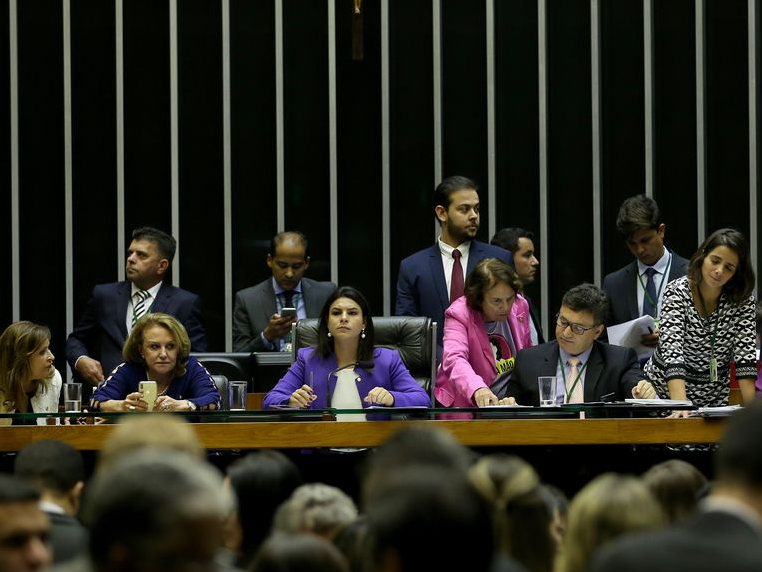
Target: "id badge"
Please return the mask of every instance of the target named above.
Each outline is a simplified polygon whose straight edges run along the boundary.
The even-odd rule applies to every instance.
[[[710,357],[710,381],[713,382],[718,382],[717,362],[716,358],[712,357],[711,359]]]

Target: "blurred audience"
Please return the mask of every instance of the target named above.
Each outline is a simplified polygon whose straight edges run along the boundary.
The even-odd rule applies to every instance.
[[[662,507],[668,522],[674,524],[686,521],[694,514],[701,493],[707,485],[707,479],[699,470],[689,463],[678,459],[672,459],[653,466],[642,475],[642,479]]]
[[[50,524],[47,516],[39,507],[40,494],[32,485],[14,476],[0,474],[0,572],[34,572],[45,569],[51,561],[51,553],[48,541],[48,536]]]
[[[338,549],[325,539],[311,534],[276,534],[263,544],[250,570],[254,572],[348,572],[349,568],[345,559]]]
[[[330,540],[337,531],[357,518],[358,512],[354,502],[351,498],[338,488],[320,483],[304,484],[293,491],[292,495],[276,510],[273,521],[273,533],[293,533],[310,532]]]

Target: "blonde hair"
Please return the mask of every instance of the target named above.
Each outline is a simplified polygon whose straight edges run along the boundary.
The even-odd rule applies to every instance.
[[[27,399],[23,389],[22,385],[30,373],[30,360],[32,356],[43,348],[50,340],[51,334],[49,328],[27,321],[19,321],[8,326],[0,336],[0,411],[11,411],[18,408],[17,404],[26,403]],[[45,391],[53,379],[54,372],[48,379],[39,380]]]
[[[190,339],[184,326],[175,317],[168,314],[158,313],[147,313],[135,323],[123,348],[123,356],[127,361],[145,366],[145,360],[140,352],[143,342],[143,335],[146,329],[156,326],[164,327],[171,333],[177,345],[178,353],[173,375],[176,378],[185,375],[191,347]]]
[[[665,518],[661,507],[647,487],[637,477],[606,473],[595,478],[576,495],[570,504],[563,553],[560,563],[559,572],[583,572],[587,570],[591,558],[601,546],[625,534],[655,528],[665,524]]]

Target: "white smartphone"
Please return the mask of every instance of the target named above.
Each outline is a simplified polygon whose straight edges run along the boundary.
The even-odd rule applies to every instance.
[[[142,399],[147,405],[147,411],[153,411],[156,398],[157,398],[157,383],[154,381],[140,381],[139,384],[139,390],[143,395]]]
[[[281,317],[289,317],[296,318],[297,314],[297,312],[296,308],[292,307],[283,307],[281,310]]]

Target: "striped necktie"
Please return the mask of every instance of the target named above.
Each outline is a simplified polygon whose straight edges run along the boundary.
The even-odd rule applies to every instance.
[[[146,290],[140,290],[134,294],[132,320],[133,327],[137,321],[145,314],[146,314],[149,306],[145,303],[150,296],[150,293]]]

